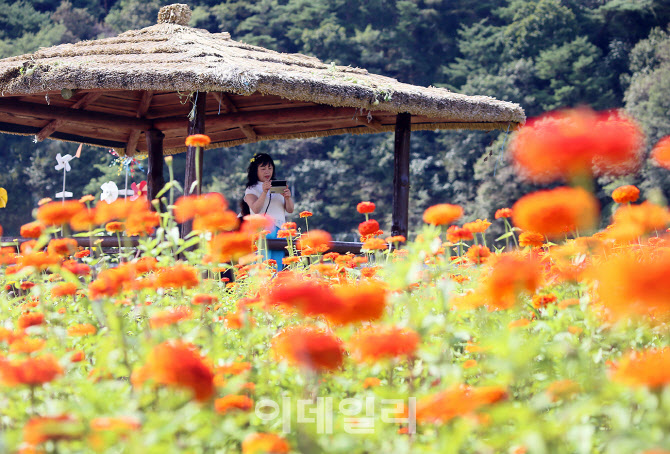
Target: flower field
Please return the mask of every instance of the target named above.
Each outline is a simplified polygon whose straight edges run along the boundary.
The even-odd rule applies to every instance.
[[[408,240],[381,232],[372,201],[358,204],[364,254],[358,256],[329,252],[330,234],[307,226],[308,211],[279,231],[289,250],[282,271],[263,257],[264,233],[271,225],[263,215],[246,216],[242,225],[219,193],[174,198],[175,183],[169,182],[162,196],[168,212],[156,213],[144,199],[94,203],[94,198],[42,204],[36,211],[36,220],[20,229],[27,241],[0,249],[0,452],[221,453],[354,453],[379,452],[502,453],[670,453],[670,277],[670,211],[665,207],[641,200],[635,186],[621,186],[611,195],[619,206],[610,220],[592,193],[592,180],[599,175],[623,175],[636,171],[643,159],[644,138],[634,121],[615,113],[573,110],[533,119],[514,135],[509,151],[522,179],[565,185],[529,194],[485,219],[462,223],[465,208],[447,203],[426,208],[424,222]],[[121,247],[129,236],[139,236],[139,246],[112,255],[97,248],[78,248],[73,233],[94,240],[101,235],[116,236]],[[670,141],[657,144],[651,156],[659,166],[670,168]],[[179,239],[177,223],[193,221],[193,235]],[[493,222],[504,226],[506,233],[495,239],[488,231]],[[597,230],[603,215],[609,227]]]

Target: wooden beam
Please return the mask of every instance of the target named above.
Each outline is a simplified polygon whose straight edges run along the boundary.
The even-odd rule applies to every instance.
[[[255,141],[259,140],[256,133],[252,127],[248,125],[240,125],[240,130],[244,133],[247,138],[251,140]]]
[[[146,131],[146,137],[148,150],[147,189],[147,197],[150,202],[154,199],[164,186],[165,182],[163,174],[163,165],[164,161],[163,152],[163,143],[164,135],[159,129],[151,128]],[[152,203],[152,210],[154,208]]]
[[[383,124],[372,116],[360,116],[356,117],[358,121],[362,122],[365,126],[376,131],[381,132],[382,130]]]
[[[30,117],[35,117],[55,120],[59,119],[67,122],[82,123],[112,129],[134,129],[145,130],[150,129],[154,124],[150,121],[131,117],[74,109],[63,107],[50,106],[41,104],[21,102],[14,99],[0,99],[0,111]]]
[[[238,112],[238,110],[234,103],[226,93],[218,92],[214,92],[214,96],[219,103],[219,105],[223,107],[226,113],[233,113]],[[253,127],[248,124],[244,124],[239,126],[239,128],[244,134],[247,138],[254,141],[258,140],[257,134],[254,130]]]
[[[125,149],[125,156],[130,157],[134,156],[135,154],[141,131],[136,129],[132,129],[130,133]],[[147,90],[142,93],[142,97],[139,104],[136,115],[136,118],[143,118],[146,114],[150,106],[153,95],[153,91]]]
[[[394,152],[393,204],[392,225],[392,236],[401,235],[407,237],[408,232],[409,212],[409,187],[410,142],[411,130],[411,115],[407,113],[399,113],[396,118]]]
[[[213,94],[215,98],[223,109],[224,112],[227,113],[237,112],[238,110],[235,105],[227,94],[220,92],[214,92]]]
[[[41,142],[55,132],[64,122],[63,120],[57,119],[50,121],[41,131],[36,134],[36,141]],[[103,92],[89,92],[71,106],[69,107],[72,109],[79,109],[84,110],[101,96]]]
[[[255,125],[289,123],[297,121],[305,121],[335,118],[351,118],[355,116],[355,108],[323,106],[276,109],[259,111],[230,113],[223,115],[206,115],[206,123],[212,127],[220,128],[235,128],[241,125]],[[154,120],[155,127],[163,131],[184,128],[187,123],[187,119],[181,116]]]

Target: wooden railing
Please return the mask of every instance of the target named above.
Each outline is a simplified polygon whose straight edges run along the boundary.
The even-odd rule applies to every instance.
[[[360,254],[362,243],[356,242],[347,242],[333,241],[329,251],[337,252],[341,254],[349,253]],[[93,237],[93,246],[100,247],[104,249],[116,249],[119,245],[117,237],[105,236],[103,237]],[[284,250],[287,244],[286,240],[282,239],[268,239],[267,241],[269,250]],[[137,247],[139,243],[138,237],[124,237],[122,240],[122,247]],[[1,237],[0,240],[3,244],[14,243],[21,243],[29,240],[28,239],[12,237]],[[91,247],[90,240],[88,237],[73,237],[77,242],[78,246],[85,247]]]

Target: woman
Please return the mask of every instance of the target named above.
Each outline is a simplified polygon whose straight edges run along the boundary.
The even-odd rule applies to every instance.
[[[270,216],[274,222],[274,228],[267,238],[277,238],[277,232],[286,221],[285,213],[293,213],[294,207],[290,189],[286,188],[282,194],[271,193],[271,180],[275,180],[275,166],[271,157],[265,153],[258,153],[252,158],[248,168],[248,179],[243,201],[248,204],[251,214],[264,214]],[[270,251],[269,258],[276,261],[278,270],[282,270],[283,251]]]

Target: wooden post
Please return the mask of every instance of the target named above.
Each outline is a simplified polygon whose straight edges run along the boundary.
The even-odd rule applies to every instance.
[[[392,225],[392,236],[401,235],[407,237],[408,232],[409,212],[409,174],[410,152],[411,120],[411,115],[407,113],[399,113],[396,118],[394,152],[393,204]]]
[[[165,184],[163,173],[164,158],[163,155],[163,144],[164,134],[158,129],[152,128],[145,132],[147,142],[148,152],[147,190],[147,196],[150,203],[162,189]]]
[[[186,164],[184,190],[186,195],[194,194],[200,195],[201,191],[203,175],[203,150],[200,150],[199,156],[196,157],[196,147],[189,146],[186,153]],[[192,120],[189,120],[188,135],[201,134],[205,133],[206,98],[207,93],[196,92],[195,99],[195,114]],[[187,220],[182,226],[181,232],[183,239],[192,229],[192,222]],[[191,187],[196,180],[196,158],[198,162],[200,177],[194,190],[191,193]]]

